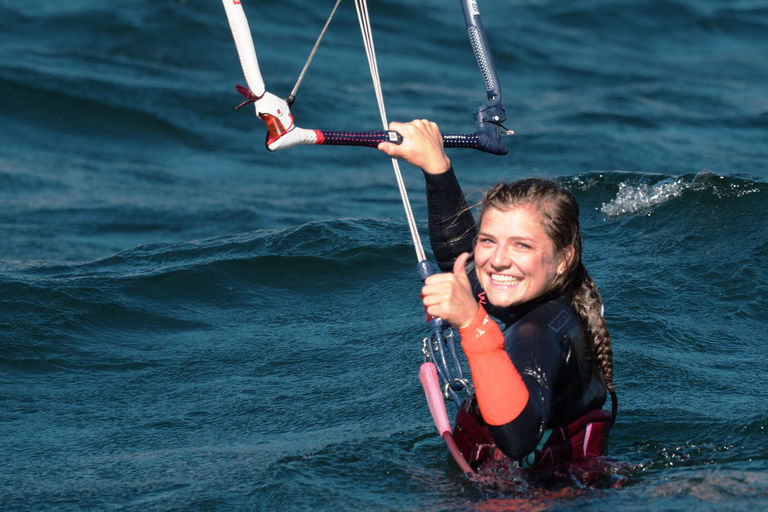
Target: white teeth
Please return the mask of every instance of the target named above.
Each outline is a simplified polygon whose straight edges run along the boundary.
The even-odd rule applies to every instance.
[[[507,275],[495,274],[491,274],[491,279],[494,283],[508,285],[519,283],[520,279],[519,278]]]

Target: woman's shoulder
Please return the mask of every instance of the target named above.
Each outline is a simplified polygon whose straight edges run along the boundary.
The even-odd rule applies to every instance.
[[[555,297],[545,298],[537,301],[533,301],[518,310],[518,319],[510,326],[513,328],[523,328],[527,326],[535,326],[557,334],[567,331],[574,323],[579,321],[579,317],[570,302],[570,294],[563,294]]]
[[[504,330],[506,337],[510,339],[515,339],[517,343],[529,342],[539,344],[548,340],[558,344],[565,337],[569,337],[573,332],[574,327],[578,327],[580,319],[570,303],[569,296],[562,295],[546,300],[539,301],[534,304],[529,304],[525,310],[519,312],[519,317]]]

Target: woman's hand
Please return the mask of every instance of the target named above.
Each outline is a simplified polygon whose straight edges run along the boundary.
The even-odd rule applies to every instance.
[[[469,253],[464,252],[456,259],[452,273],[445,273],[435,274],[427,278],[422,289],[422,299],[427,313],[433,316],[438,316],[449,322],[454,328],[461,329],[469,325],[478,309],[478,305],[472,293],[471,286],[465,270],[465,265],[469,257]]]
[[[400,145],[387,142],[380,143],[378,149],[393,157],[401,158],[407,162],[422,169],[428,174],[440,174],[447,171],[451,167],[451,163],[444,150],[442,136],[436,123],[422,119],[404,123],[390,122],[389,130],[397,131],[404,139]]]

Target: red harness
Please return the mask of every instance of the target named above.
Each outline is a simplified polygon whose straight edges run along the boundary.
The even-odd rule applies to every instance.
[[[589,412],[566,426],[558,427],[545,431],[540,444],[528,455],[519,461],[521,467],[546,470],[582,462],[606,454],[608,437],[611,426],[611,414],[603,409],[598,409]],[[465,458],[474,469],[490,457],[499,458],[504,456],[497,448],[488,430],[476,416],[465,407],[460,407],[453,433],[453,438]]]

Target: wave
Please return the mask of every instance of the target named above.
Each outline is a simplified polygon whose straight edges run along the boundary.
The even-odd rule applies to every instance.
[[[168,142],[175,141],[199,148],[208,146],[205,138],[179,120],[150,109],[146,109],[135,103],[124,103],[114,98],[121,94],[115,92],[99,95],[91,92],[71,90],[67,87],[51,87],[34,79],[18,80],[0,77],[0,96],[14,99],[3,113],[15,122],[23,126],[29,125],[49,132],[51,137],[66,138],[75,134],[89,137],[91,146],[97,139],[127,141],[132,140],[142,143],[154,142],[160,137]]]
[[[33,265],[25,267],[0,267],[0,283],[5,295],[0,301],[0,337],[4,341],[0,353],[0,364],[27,373],[55,372],[63,369],[132,370],[161,364],[167,356],[162,347],[178,345],[202,351],[201,333],[222,331],[225,336],[253,328],[242,322],[244,314],[281,326],[280,316],[295,313],[289,305],[306,302],[300,309],[303,314],[325,295],[373,296],[389,289],[384,300],[399,300],[390,283],[402,283],[406,275],[418,283],[410,249],[403,237],[403,224],[367,219],[343,219],[310,223],[286,229],[255,232],[180,243],[145,244],[97,261],[73,265]]]
[[[208,120],[230,110],[237,100],[233,85],[227,88],[229,95],[223,94],[225,86],[210,68],[218,59],[211,59],[213,41],[220,45],[218,55],[232,55],[231,41],[219,36],[227,33],[210,9],[183,2],[170,6],[149,4],[143,8],[107,8],[83,2],[74,2],[67,5],[29,8],[22,5],[2,9],[1,24],[8,46],[0,48],[0,61],[3,71],[0,81],[0,94],[7,99],[0,108],[0,114],[21,129],[30,130],[17,136],[23,141],[35,136],[40,144],[59,142],[71,146],[73,137],[86,138],[85,145],[91,146],[134,143],[144,150],[162,140],[162,145],[181,144],[199,149],[211,149],[210,133],[222,128]]]
[[[108,273],[129,270],[131,275],[150,275],[180,269],[202,268],[219,263],[249,260],[256,261],[261,258],[285,257],[287,261],[304,258],[315,258],[341,262],[397,254],[407,247],[401,240],[402,225],[394,222],[371,219],[339,219],[312,222],[293,227],[275,230],[265,230],[187,242],[168,244],[162,243],[142,245],[101,260],[70,268],[76,275]]]
[[[673,180],[654,185],[649,189],[648,185],[643,184],[636,186],[629,185],[625,183],[619,184],[619,190],[615,199],[609,203],[603,205],[601,209],[602,213],[608,216],[616,216],[622,214],[630,214],[657,205],[681,194],[685,187],[684,183],[680,180]]]
[[[22,299],[27,295],[34,300],[41,291],[57,291],[74,296],[90,290],[115,291],[119,294],[157,294],[160,289],[167,300],[177,295],[181,301],[211,300],[211,289],[221,285],[222,290],[232,289],[223,283],[234,282],[241,289],[283,288],[298,289],[323,283],[345,288],[345,283],[375,280],[395,269],[413,270],[411,248],[403,238],[403,225],[394,222],[366,219],[341,219],[330,221],[320,221],[280,230],[260,231],[187,242],[144,244],[97,261],[72,265],[31,265],[15,268],[9,263],[0,276],[6,286],[15,285],[14,295]]]
[[[634,3],[618,2],[614,0],[602,0],[595,2],[579,2],[572,4],[547,3],[539,8],[545,17],[566,27],[589,28],[593,30],[610,30],[635,39],[633,34],[643,33],[646,37],[636,43],[647,44],[652,35],[667,35],[674,32],[727,32],[739,37],[748,36],[751,31],[764,31],[768,23],[768,10],[764,7],[750,4],[721,6],[714,2],[706,3],[684,0],[654,0],[650,2]]]
[[[601,201],[600,212],[607,219],[638,215],[649,215],[663,206],[683,207],[699,204],[710,207],[726,207],[730,204],[735,208],[741,203],[747,203],[754,198],[758,202],[768,190],[768,183],[751,178],[719,175],[706,171],[695,174],[676,176],[663,174],[622,172],[617,171],[605,173],[590,173],[560,179],[565,186],[580,192],[589,192],[591,203],[597,198]],[[749,208],[747,204],[740,205]]]

